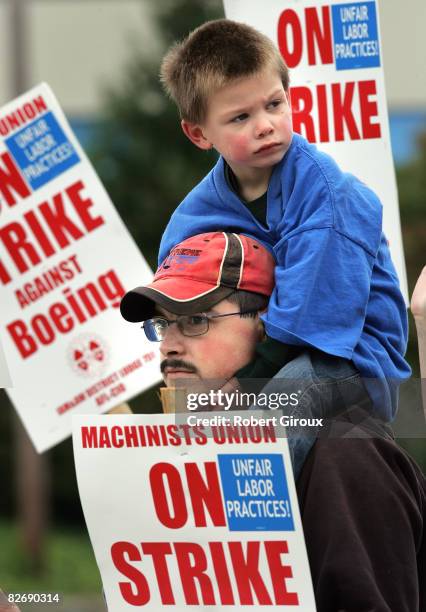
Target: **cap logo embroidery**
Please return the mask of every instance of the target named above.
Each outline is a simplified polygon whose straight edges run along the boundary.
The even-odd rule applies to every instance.
[[[172,250],[168,257],[166,258],[161,266],[161,269],[170,269],[173,265],[173,268],[179,271],[184,271],[188,265],[194,264],[196,262],[202,251],[201,249],[177,248]]]

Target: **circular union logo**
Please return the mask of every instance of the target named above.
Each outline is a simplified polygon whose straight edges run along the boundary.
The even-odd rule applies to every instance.
[[[109,352],[107,342],[96,334],[86,333],[75,337],[68,347],[67,355],[69,363],[73,371],[82,376],[89,377],[96,377],[103,374],[109,362]]]

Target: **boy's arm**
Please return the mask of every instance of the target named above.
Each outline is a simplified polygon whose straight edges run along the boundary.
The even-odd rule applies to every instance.
[[[275,272],[276,283],[264,319],[266,333],[282,343],[315,348],[336,356],[350,359],[363,330],[366,314],[375,257],[360,246],[339,233],[330,226],[297,233],[276,246],[277,266]]]
[[[404,358],[407,333],[407,317],[406,310],[384,236],[376,257],[362,246],[331,228],[323,228],[301,232],[278,244],[275,249],[278,263],[276,269],[276,285],[270,299],[267,312],[263,317],[266,334],[285,345],[302,349],[315,349],[332,356],[352,360],[368,382],[372,380],[372,400],[376,399],[380,417],[390,420],[396,411],[397,384],[408,377],[410,370]],[[257,350],[258,364],[251,364],[251,371],[237,372],[236,378],[255,378],[260,364]],[[263,367],[261,376],[270,378],[281,368],[276,367],[275,372],[271,369],[268,375]],[[290,360],[283,355],[282,366]]]
[[[224,216],[221,210],[221,204],[214,186],[213,169],[205,178],[190,191],[184,199],[177,207],[171,217],[166,227],[161,239],[158,256],[158,265],[161,265],[170,252],[172,248],[182,241],[190,237],[198,234],[216,230],[224,227]]]
[[[173,247],[180,242],[192,236],[208,232],[222,231],[248,235],[270,247],[272,239],[266,228],[257,227],[253,222],[253,215],[241,202],[238,196],[229,189],[224,178],[223,160],[221,157],[212,170],[185,198],[176,209],[172,215],[163,234],[160,245],[158,259],[158,266],[162,263]]]

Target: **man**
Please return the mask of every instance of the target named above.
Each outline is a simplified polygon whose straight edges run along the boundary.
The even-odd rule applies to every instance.
[[[225,382],[239,369],[252,359],[256,346],[263,336],[263,327],[258,314],[265,309],[274,284],[274,260],[271,254],[255,241],[245,236],[217,232],[194,237],[177,246],[156,273],[154,282],[147,286],[138,288],[126,294],[121,303],[121,314],[129,321],[144,321],[143,328],[149,340],[161,341],[160,351],[164,359],[160,365],[166,384],[172,386],[182,379],[193,385],[209,379]],[[175,318],[171,313],[180,315],[176,325],[167,323]]]
[[[426,498],[425,480],[416,464],[396,445],[388,428],[382,424],[365,418],[365,406],[357,405],[358,391],[357,380],[352,388],[349,378],[339,397],[326,398],[330,402],[342,401],[344,410],[340,419],[327,426],[328,438],[321,437],[315,441],[297,480],[298,497],[311,569],[318,612],[390,612],[415,612],[426,608],[425,582],[426,569],[424,535]],[[129,321],[142,321],[145,334],[151,341],[161,341],[163,378],[168,386],[175,386],[184,380],[185,385],[208,385],[214,388],[235,388],[234,373],[252,358],[255,350],[259,350],[262,328],[259,316],[272,290],[274,260],[265,248],[248,237],[217,232],[193,237],[179,244],[159,269],[150,285],[137,288],[124,296],[121,306],[122,315]],[[306,384],[305,391],[320,402],[327,389],[326,380],[323,386]],[[296,355],[292,363],[309,358],[312,365],[312,379],[318,378],[321,361],[302,353]]]

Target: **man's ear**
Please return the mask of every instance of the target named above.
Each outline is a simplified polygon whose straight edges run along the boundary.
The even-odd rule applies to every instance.
[[[192,123],[183,119],[181,123],[182,130],[192,143],[201,149],[208,150],[212,148],[213,146],[211,142],[207,140],[207,139],[204,135],[202,127],[198,124]]]
[[[263,321],[258,316],[257,328],[258,338],[257,342],[262,342],[266,337]]]

